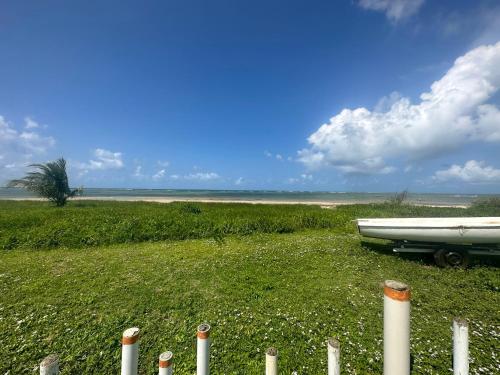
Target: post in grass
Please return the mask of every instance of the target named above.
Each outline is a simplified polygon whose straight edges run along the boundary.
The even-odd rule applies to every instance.
[[[410,375],[410,299],[411,295],[409,286],[401,282],[390,280],[386,280],[384,284],[384,341],[383,345],[384,359],[383,367],[384,371],[384,375]]]
[[[453,321],[453,375],[469,375],[469,349],[468,328],[468,324],[466,320],[459,318],[455,318]]]
[[[173,371],[172,358],[173,360],[173,353],[169,351],[168,351],[161,353],[159,357],[159,375],[172,375]]]
[[[139,342],[139,335],[140,331],[138,327],[134,327],[128,329],[123,332],[122,341],[122,356],[121,371],[121,375],[137,375],[138,371]]]
[[[59,373],[59,359],[57,355],[53,354],[50,355],[44,358],[40,364],[40,375],[58,375]]]
[[[277,375],[278,373],[278,353],[276,348],[270,347],[272,348],[267,349],[266,354],[266,370],[265,374],[268,375]]]
[[[210,325],[206,324],[202,324],[198,326],[197,335],[197,375],[209,375],[210,371],[209,369],[210,349],[210,337],[209,339],[210,331]]]
[[[340,375],[340,344],[338,340],[334,338],[330,338],[327,345],[328,349],[328,375]]]

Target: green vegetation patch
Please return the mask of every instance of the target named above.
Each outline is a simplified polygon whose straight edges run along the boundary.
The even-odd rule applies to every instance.
[[[500,331],[498,320],[500,277],[497,268],[482,266],[467,270],[439,269],[422,260],[391,254],[389,248],[379,241],[363,245],[355,232],[339,233],[325,229],[289,234],[261,234],[227,238],[223,243],[208,239],[120,245],[82,249],[60,249],[33,251],[22,250],[3,252],[0,259],[0,327],[2,347],[0,354],[0,374],[36,373],[39,361],[50,353],[59,353],[62,363],[62,374],[119,373],[121,332],[128,327],[137,326],[142,330],[140,349],[140,374],[156,373],[157,356],[166,349],[174,352],[175,374],[191,374],[195,372],[195,334],[197,325],[204,321],[213,325],[212,372],[216,374],[255,374],[264,372],[264,351],[271,346],[278,347],[281,373],[318,374],[326,372],[326,339],[334,335],[341,341],[343,374],[382,374],[382,320],[383,304],[381,282],[386,279],[396,279],[407,283],[413,288],[411,346],[414,374],[447,374],[451,366],[452,352],[451,323],[456,315],[470,320],[471,373],[494,373],[500,364],[497,350]]]
[[[203,238],[213,238],[220,242],[228,235],[247,235],[255,233],[291,233],[298,230],[330,228],[340,232],[354,229],[353,219],[358,217],[419,216],[475,216],[500,215],[500,207],[484,205],[468,209],[420,207],[402,204],[381,204],[342,206],[335,209],[324,209],[317,206],[297,205],[269,205],[198,203],[170,203],[80,201],[70,202],[63,208],[53,206],[45,202],[34,202],[0,201],[0,249],[9,250],[18,248],[31,249],[57,248],[61,247],[76,248],[123,243],[135,243],[147,241],[181,240]]]

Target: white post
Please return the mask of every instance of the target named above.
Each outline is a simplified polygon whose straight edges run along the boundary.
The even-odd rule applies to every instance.
[[[57,355],[53,354],[52,354],[44,358],[40,364],[40,375],[58,375],[59,373],[59,359]]]
[[[328,339],[328,375],[340,375],[340,345],[339,341],[333,338]]]
[[[210,333],[210,325],[206,324],[202,324],[198,326],[197,335],[197,375],[209,375],[210,371],[209,369],[210,347],[210,341],[209,337]]]
[[[383,367],[384,371],[384,375],[410,375],[410,299],[411,295],[409,286],[400,282],[390,280],[386,280],[384,286],[384,341],[383,345],[384,357],[384,362]]]
[[[469,349],[468,328],[468,324],[466,320],[458,318],[453,319],[453,375],[469,375]]]
[[[134,327],[128,329],[123,332],[122,341],[122,356],[121,371],[121,375],[137,375],[138,371],[139,339],[139,328]]]
[[[266,370],[265,374],[268,375],[277,375],[278,373],[278,353],[276,349],[271,347],[272,348],[267,349],[266,354]]]
[[[161,353],[159,357],[159,375],[172,375],[173,371],[172,360],[173,356],[173,352],[168,351],[167,352]]]

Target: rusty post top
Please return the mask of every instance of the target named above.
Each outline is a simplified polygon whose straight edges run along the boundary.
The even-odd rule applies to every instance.
[[[159,357],[159,367],[162,368],[167,368],[171,366],[172,365],[173,353],[169,351],[168,351],[161,353]]]
[[[197,333],[197,337],[201,339],[208,339],[210,334],[210,330],[211,328],[209,324],[205,323],[198,325]]]
[[[266,355],[275,357],[276,355],[277,357],[278,352],[276,348],[272,347],[271,347],[267,349],[266,354]]]
[[[125,345],[131,345],[135,343],[139,340],[139,337],[140,329],[136,327],[131,328],[127,329],[123,332],[122,340],[122,344]]]
[[[467,320],[459,317],[455,317],[453,320],[454,323],[459,327],[463,327],[467,328],[468,327],[468,323]]]
[[[328,341],[328,345],[333,348],[338,350],[339,348],[340,350],[340,342],[335,338],[329,338]]]
[[[43,359],[40,365],[40,367],[45,368],[51,367],[52,366],[59,363],[59,359],[58,355],[54,354],[51,354],[49,355]]]
[[[390,280],[386,280],[384,283],[384,294],[388,297],[394,300],[401,301],[409,301],[411,297],[410,287],[408,285],[398,281]]]

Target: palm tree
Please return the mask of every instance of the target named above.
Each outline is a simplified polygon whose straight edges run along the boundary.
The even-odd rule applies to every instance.
[[[7,186],[10,187],[21,187],[33,192],[40,196],[45,198],[59,206],[64,206],[68,198],[72,197],[81,192],[81,189],[70,190],[66,169],[66,162],[63,157],[58,160],[44,164],[33,164],[29,166],[38,169],[38,171],[29,172],[26,176],[20,179],[11,180]]]

